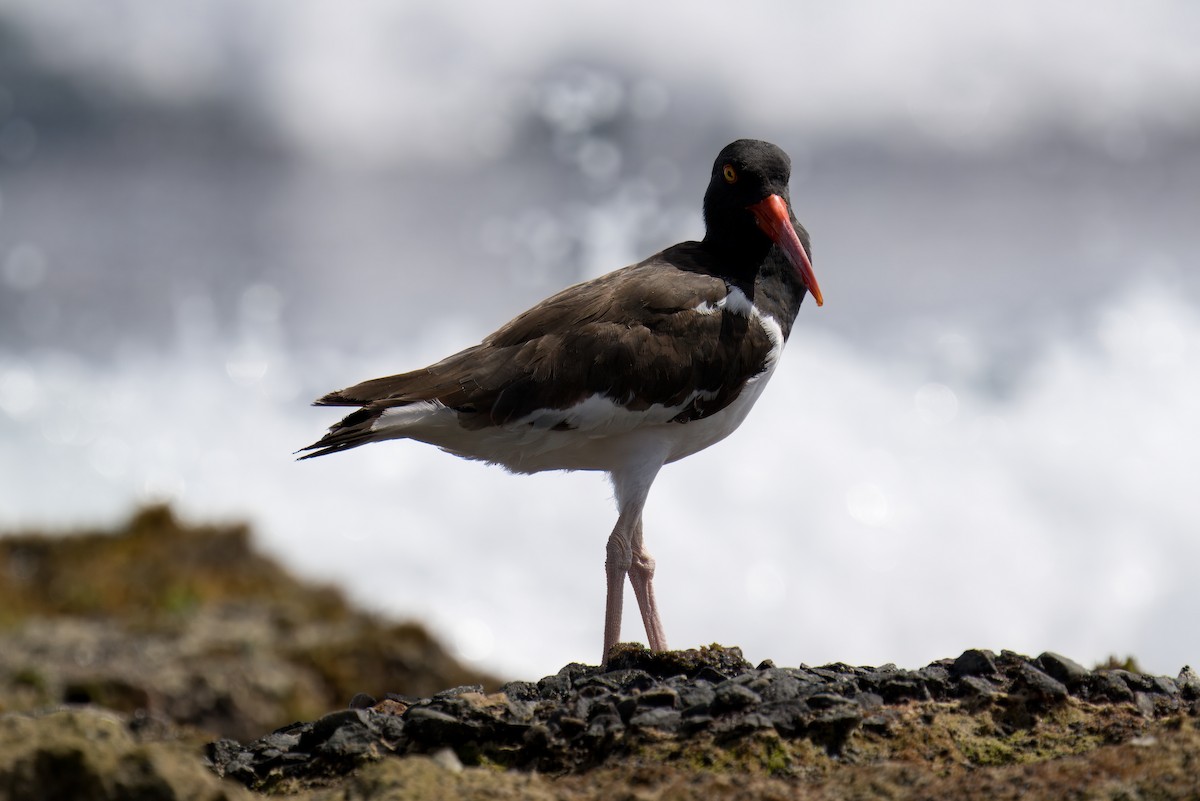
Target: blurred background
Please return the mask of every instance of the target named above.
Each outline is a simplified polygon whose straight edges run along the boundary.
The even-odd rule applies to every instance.
[[[110,524],[144,503],[168,501],[189,520],[251,520],[263,548],[303,575],[335,582],[369,609],[429,623],[467,661],[500,674],[532,678],[600,655],[605,541],[616,515],[601,474],[514,476],[410,443],[390,443],[297,465],[291,457],[341,415],[307,405],[325,391],[420,366],[471,344],[550,292],[703,234],[700,203],[714,154],[735,137],[769,138],[792,154],[794,211],[809,229],[826,306],[805,305],[773,384],[736,436],[660,474],[647,509],[646,529],[670,643],[741,645],[750,661],[921,665],[971,647],[1060,652],[1086,663],[1130,653],[1154,673],[1200,662],[1200,499],[1200,221],[1200,6],[1186,2],[838,3],[488,3],[87,0],[0,0],[0,529]],[[645,636],[631,612],[624,637]]]

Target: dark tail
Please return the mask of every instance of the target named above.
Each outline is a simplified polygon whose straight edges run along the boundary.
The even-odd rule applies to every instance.
[[[373,422],[383,413],[383,409],[366,407],[358,409],[330,428],[329,432],[318,441],[295,452],[296,453],[311,452],[299,457],[298,460],[308,459],[356,447],[378,439],[372,429]],[[331,405],[323,402],[325,398],[313,405]]]

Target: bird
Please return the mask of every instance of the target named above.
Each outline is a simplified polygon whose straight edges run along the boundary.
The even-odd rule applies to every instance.
[[[703,199],[704,238],[675,244],[640,262],[566,288],[517,316],[477,344],[421,369],[366,381],[322,396],[313,405],[357,407],[314,443],[296,452],[303,460],[395,438],[427,443],[459,457],[495,464],[520,475],[555,470],[605,471],[613,486],[618,518],[605,547],[606,598],[601,665],[620,637],[625,579],[631,583],[652,652],[669,648],[652,586],[657,564],[644,543],[642,518],[650,487],[663,466],[699,452],[728,436],[740,425],[772,376],[806,294],[824,304],[812,266],[809,234],[796,219],[789,195],[791,160],[779,146],[760,140],[738,139],[718,152]]]

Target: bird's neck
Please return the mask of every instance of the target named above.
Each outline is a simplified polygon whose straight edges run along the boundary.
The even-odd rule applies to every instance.
[[[787,339],[806,293],[804,286],[791,263],[778,247],[772,249],[761,265],[755,280],[754,303],[761,313],[774,319],[780,326],[785,340]]]
[[[752,223],[748,225],[741,221],[723,225],[711,221],[702,244],[714,258],[724,276],[736,283],[753,283],[772,246],[771,240]]]

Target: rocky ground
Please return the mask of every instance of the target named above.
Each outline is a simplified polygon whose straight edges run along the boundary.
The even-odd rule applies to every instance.
[[[33,710],[60,703],[91,704],[127,714],[150,714],[222,736],[250,739],[291,721],[317,716],[344,703],[357,692],[394,690],[427,695],[464,682],[497,686],[495,680],[459,665],[421,625],[386,622],[352,608],[336,590],[302,583],[253,549],[245,526],[186,526],[164,507],[142,511],[119,531],[48,537],[36,534],[0,536],[0,711]]]
[[[300,799],[672,799],[697,798],[796,799],[1019,798],[1200,799],[1200,678],[1188,668],[1169,678],[1108,666],[1090,670],[1062,656],[972,650],[921,668],[750,665],[735,647],[655,654],[624,645],[606,669],[574,664],[537,681],[498,682],[460,666],[420,626],[383,622],[350,608],[336,592],[304,585],[252,550],[245,528],[181,526],[164,508],[138,514],[123,530],[53,538],[25,535],[0,538],[0,799],[248,799],[268,794]]]

